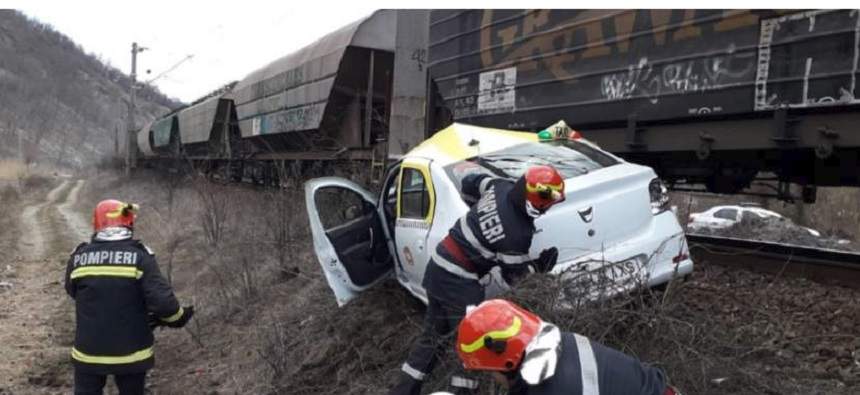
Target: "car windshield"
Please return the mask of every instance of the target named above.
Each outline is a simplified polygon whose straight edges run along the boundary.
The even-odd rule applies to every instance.
[[[477,156],[446,166],[444,170],[460,190],[462,178],[471,173],[480,172],[491,174],[496,177],[515,180],[523,174],[528,167],[535,165],[551,165],[557,169],[565,179],[576,177],[593,171],[620,163],[617,159],[589,145],[580,142],[568,140],[557,140],[549,142],[531,142],[513,146],[502,150]]]

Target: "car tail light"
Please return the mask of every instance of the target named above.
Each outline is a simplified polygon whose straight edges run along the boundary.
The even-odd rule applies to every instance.
[[[673,263],[677,265],[678,264],[689,258],[689,255],[683,252],[680,253],[672,259]]]
[[[649,190],[651,205],[651,210],[653,215],[660,214],[668,209],[669,199],[668,190],[664,183],[658,178],[654,178],[649,185]]]

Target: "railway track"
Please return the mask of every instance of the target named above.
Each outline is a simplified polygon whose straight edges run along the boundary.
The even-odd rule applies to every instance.
[[[743,267],[753,270],[781,275],[800,276],[819,282],[860,288],[860,253],[856,252],[800,246],[764,241],[758,241],[726,237],[695,234],[687,234],[687,239],[690,244],[690,251],[697,263],[710,263],[728,266]]]

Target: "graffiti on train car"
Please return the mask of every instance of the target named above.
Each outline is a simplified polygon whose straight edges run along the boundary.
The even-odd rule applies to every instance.
[[[755,85],[755,110],[769,110],[783,106],[794,108],[860,103],[856,90],[858,69],[860,65],[860,11],[816,10],[762,20]],[[847,56],[821,57],[829,52],[842,53]],[[787,41],[798,43],[788,47],[779,44]],[[822,35],[827,35],[827,41],[815,40]],[[797,59],[793,62],[785,62],[790,58]]]
[[[646,35],[654,36],[647,46],[661,47],[703,36],[704,32],[721,33],[758,25],[760,15],[747,11],[730,10],[716,16],[697,17],[698,10],[678,10],[659,9],[655,10],[624,10],[608,11],[594,10],[572,11],[542,10],[534,11],[520,19],[518,24],[494,24],[494,10],[483,10],[482,26],[488,26],[481,30],[482,63],[485,68],[498,67],[516,63],[520,72],[536,70],[542,65],[557,79],[575,82],[576,71],[574,61],[627,53],[631,48],[631,42]],[[554,14],[562,15],[561,19],[554,18]]]
[[[252,118],[250,127],[251,135],[255,136],[296,131],[313,129],[319,125],[324,109],[325,102],[290,109]]]
[[[614,100],[637,98],[646,98],[653,104],[657,104],[661,96],[705,91],[729,86],[751,80],[755,71],[754,62],[754,53],[735,54],[730,47],[727,55],[718,55],[706,58],[663,64],[655,63],[644,57],[635,65],[629,65],[627,71],[603,75],[601,82],[601,94],[605,99]]]
[[[561,107],[589,109],[577,116],[594,121],[612,119],[621,107],[601,108],[595,107],[608,103],[632,102],[641,119],[658,119],[677,116],[769,110],[779,107],[807,107],[858,103],[856,87],[860,49],[860,13],[856,10],[781,11],[775,10],[482,10],[472,14],[462,14],[459,26],[450,23],[437,26],[440,39],[431,48],[437,52],[434,77],[455,119]],[[641,106],[658,104],[662,100],[670,103],[659,108]]]

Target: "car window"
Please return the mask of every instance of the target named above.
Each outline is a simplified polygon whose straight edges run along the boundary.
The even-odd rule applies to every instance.
[[[326,232],[343,225],[348,224],[357,219],[366,217],[374,212],[374,206],[363,199],[361,195],[354,191],[340,187],[325,187],[318,190],[314,197],[319,216],[323,226]]]
[[[763,219],[765,217],[760,213],[753,211],[749,210],[746,210],[742,211],[742,221],[745,222]]]
[[[399,184],[400,176],[399,166],[396,168],[389,171],[389,176],[387,177],[385,186],[382,193],[382,199],[381,203],[384,209],[386,216],[392,220],[395,216],[397,198],[397,188]]]
[[[535,165],[552,165],[567,179],[586,174],[590,172],[620,163],[617,159],[589,145],[574,140],[556,140],[548,142],[531,142],[517,145],[498,151],[473,157],[462,161],[451,164],[445,167],[446,172],[458,189],[462,186],[462,178],[468,174],[476,171],[488,173],[496,177],[515,180],[523,174],[528,167]]]
[[[430,198],[425,179],[421,171],[413,168],[404,167],[402,172],[400,210],[400,218],[425,219],[429,212]]]
[[[734,221],[737,220],[737,210],[735,209],[730,209],[726,208],[728,209],[721,209],[714,213],[714,217],[723,219],[732,220]]]

